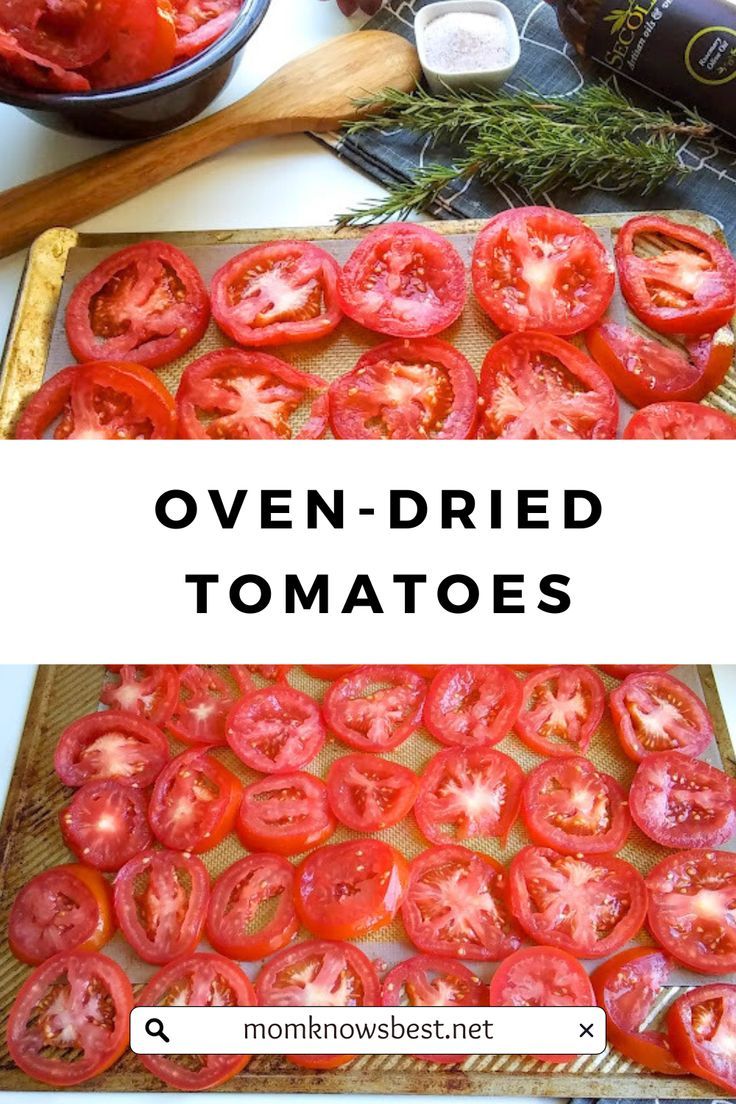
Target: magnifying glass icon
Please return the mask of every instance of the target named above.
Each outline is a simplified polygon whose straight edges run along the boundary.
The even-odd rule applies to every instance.
[[[145,1030],[150,1037],[162,1039],[166,1044],[170,1043],[169,1037],[165,1034],[163,1022],[157,1018],[152,1018],[146,1021]]]

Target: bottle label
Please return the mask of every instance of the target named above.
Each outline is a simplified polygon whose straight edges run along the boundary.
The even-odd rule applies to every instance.
[[[731,132],[736,132],[736,0],[602,0],[586,43],[587,53],[617,72],[628,77],[668,98],[698,108],[704,115]]]

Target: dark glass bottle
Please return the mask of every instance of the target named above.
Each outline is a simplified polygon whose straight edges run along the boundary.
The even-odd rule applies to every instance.
[[[555,9],[562,32],[580,53],[604,64],[619,74],[633,80],[668,99],[696,109],[725,130],[736,134],[736,0],[547,0]]]

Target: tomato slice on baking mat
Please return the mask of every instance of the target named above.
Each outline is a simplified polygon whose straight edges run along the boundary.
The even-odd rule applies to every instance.
[[[344,756],[332,763],[327,776],[327,792],[332,811],[341,823],[355,831],[373,833],[396,825],[406,817],[413,806],[419,790],[419,777],[407,767],[371,753]]]
[[[57,775],[66,786],[78,787],[88,782],[110,780],[142,788],[152,784],[168,760],[169,752],[167,741],[158,726],[143,718],[116,709],[91,713],[75,720],[64,729],[59,738],[54,754],[54,765]]]
[[[679,752],[662,752],[646,756],[639,765],[629,790],[629,803],[634,821],[647,836],[665,847],[678,848],[714,847],[724,843],[736,833],[736,782],[721,770],[703,761]]]
[[[174,850],[200,853],[215,847],[233,828],[241,800],[242,788],[237,778],[213,756],[203,750],[193,749],[178,756],[169,763],[159,776],[154,786],[149,809],[149,816],[152,832],[163,846]]]
[[[513,759],[489,747],[452,748],[435,755],[423,769],[419,793],[414,810],[420,831],[430,842],[439,844],[463,843],[474,838],[498,837],[505,842],[518,813],[524,777],[522,770]]]
[[[295,875],[293,866],[286,858],[271,854],[257,854],[241,859],[226,869],[214,883],[207,918],[207,937],[216,951],[237,961],[253,961],[264,958],[287,945],[298,931],[299,925],[293,901]]]
[[[226,739],[233,752],[246,766],[265,774],[297,770],[309,764],[322,748],[326,735],[326,730],[318,704],[313,698],[283,683],[278,683],[246,695],[231,709],[226,726]]]
[[[179,676],[175,666],[149,666],[123,665],[117,670],[109,673],[100,695],[100,701],[111,708],[143,717],[157,725],[165,724],[173,713],[179,690]]]
[[[396,666],[365,666],[334,681],[327,691],[323,703],[323,714],[328,727],[344,743],[355,750],[383,752],[396,748],[416,730],[420,722],[427,687],[424,679],[409,668]]]
[[[678,750],[697,757],[708,747],[714,736],[712,721],[706,707],[692,690],[669,673],[649,671],[630,675],[610,694],[609,706],[623,751],[633,760],[640,761],[651,753]]]
[[[188,665],[179,674],[179,692],[167,728],[176,738],[191,746],[203,746],[222,745],[226,743],[226,726],[228,713],[237,699],[228,683],[213,669],[196,665]]]
[[[104,872],[115,872],[130,859],[151,844],[151,834],[147,817],[147,799],[140,789],[113,781],[87,782],[76,792],[71,801],[59,814],[61,832],[66,844],[81,862]]]
[[[209,876],[203,862],[194,855],[164,850],[151,850],[143,852],[127,862],[117,874],[114,890],[115,912],[122,932],[137,955],[149,964],[162,965],[184,954],[190,954],[195,950],[204,929],[209,897]]]
[[[673,1053],[687,1072],[704,1079],[732,1094],[736,1094],[736,986],[728,984],[713,984],[696,988],[684,993],[673,1003],[667,1018],[668,1037]]]
[[[679,440],[683,439],[704,440],[736,439],[736,419],[722,411],[694,403],[677,402],[650,405],[637,412],[628,423],[623,434],[624,439],[645,440]]]
[[[11,951],[20,960],[30,965],[36,965],[57,954],[78,951],[97,951],[112,937],[115,926],[110,885],[99,872],[83,865],[68,864],[48,869],[31,878],[19,891],[12,905],[8,921],[8,939]]]
[[[534,751],[544,756],[565,756],[586,751],[602,719],[605,705],[605,687],[599,676],[590,667],[549,667],[529,675],[523,684],[523,699],[515,727],[517,733],[524,743]]]
[[[326,785],[320,779],[306,772],[294,771],[265,777],[245,787],[236,825],[236,829],[243,846],[251,851],[261,852],[268,851],[289,856],[317,847],[333,835],[337,822],[329,804]]]
[[[570,756],[546,761],[533,770],[527,777],[522,794],[522,815],[528,834],[534,843],[568,854],[617,853],[625,844],[632,826],[632,819],[628,808],[626,792],[616,779],[595,767],[589,760],[581,757]]]
[[[423,715],[424,725],[433,736],[445,745],[469,747],[495,745],[510,732],[516,720],[522,699],[521,683],[506,666],[456,665],[440,668],[433,678],[428,692]]]

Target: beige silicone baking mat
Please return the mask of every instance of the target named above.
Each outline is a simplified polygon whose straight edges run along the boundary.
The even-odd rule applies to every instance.
[[[668,1078],[652,1075],[610,1051],[601,1056],[581,1057],[566,1065],[552,1068],[529,1058],[476,1056],[459,1067],[444,1068],[403,1056],[361,1057],[342,1069],[326,1072],[298,1070],[277,1057],[257,1056],[243,1073],[222,1087],[227,1091],[243,1091],[467,1093],[487,1095],[653,1097],[711,1097],[709,1086],[693,1078]],[[33,874],[70,858],[58,833],[57,813],[70,794],[53,772],[53,752],[59,733],[73,718],[96,709],[104,674],[103,667],[41,667],[11,784],[0,835],[0,931],[6,934],[8,913],[16,892]],[[0,1047],[0,1090],[40,1088],[13,1066],[5,1047],[5,1020],[14,996],[28,970],[11,955],[3,937],[0,947],[0,1005],[3,1010]],[[724,721],[712,673],[709,667],[684,667],[675,672],[704,698],[714,718],[717,738],[705,757],[734,774],[733,747]],[[164,1087],[142,1068],[131,1053],[109,1071],[81,1088],[93,1091],[163,1091]],[[620,752],[610,719],[606,714],[588,752],[594,763],[628,784],[635,766]],[[372,957],[388,965],[412,953],[399,921],[360,944]],[[422,728],[388,756],[419,771],[440,747]],[[666,852],[635,829],[621,855],[645,874]],[[411,858],[427,846],[410,819],[396,827],[377,834]],[[147,980],[154,968],[140,962],[118,934],[105,950],[124,965],[135,985]],[[214,877],[245,853],[234,833],[203,858]],[[497,841],[472,840],[468,843],[506,862],[528,841],[522,827],[517,823],[504,849]],[[529,770],[541,760],[511,733],[497,746]],[[323,776],[330,764],[347,750],[331,736],[309,770]],[[328,684],[310,677],[298,666],[289,674],[289,682],[320,700]],[[245,781],[258,777],[241,765],[227,748],[214,752]],[[706,979],[683,972],[675,979],[681,984],[703,984]],[[356,837],[355,833],[341,827],[330,842]],[[677,996],[677,987],[663,994],[662,1008]],[[477,972],[487,979],[492,966],[478,966]],[[254,976],[260,964],[248,964],[247,971]],[[602,675],[608,689],[616,684],[610,677]],[[172,752],[183,747],[172,740]]]
[[[64,316],[67,302],[77,282],[102,260],[125,245],[155,237],[151,235],[84,235],[68,229],[52,229],[40,237],[31,250],[4,359],[4,373],[0,381],[0,436],[10,436],[23,404],[43,381],[73,362],[64,331]],[[336,233],[330,228],[291,229],[162,234],[154,236],[180,247],[196,264],[208,285],[217,268],[248,246],[278,238],[296,237],[316,242],[343,263],[365,231],[358,229]],[[268,350],[300,369],[331,381],[351,369],[364,351],[385,339],[345,319],[331,337],[320,341]],[[439,336],[462,350],[478,374],[484,358],[500,334],[480,308],[471,292],[461,319]],[[201,342],[182,359],[160,370],[160,376],[173,392],[185,366],[198,356],[229,344],[213,321]],[[467,266],[481,221],[441,221],[428,224],[454,242]],[[585,216],[584,221],[594,228],[610,252],[618,229],[631,216],[622,214]],[[732,368],[725,382],[706,401],[736,416],[736,369]],[[697,226],[723,240],[717,221],[706,215],[689,211],[666,212],[677,221]],[[612,319],[647,332],[630,313],[618,288],[608,313]],[[305,419],[310,398],[309,394],[292,421],[297,428]],[[633,409],[622,401],[619,433],[627,423]],[[647,245],[654,253],[662,244],[653,241]]]

